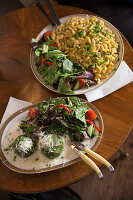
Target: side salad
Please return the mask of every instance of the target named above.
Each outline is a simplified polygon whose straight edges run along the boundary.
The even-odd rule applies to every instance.
[[[50,85],[60,93],[74,93],[75,90],[91,86],[92,85],[97,83],[94,79],[94,75],[92,71],[86,71],[85,68],[78,63],[74,60],[69,60],[66,55],[57,48],[56,44],[53,43],[51,39],[51,31],[46,31],[48,32],[44,33],[43,38],[39,41],[35,40],[37,39],[33,39],[30,43],[30,45],[34,51],[36,56],[36,64],[37,70],[41,75],[43,80],[46,85]]]

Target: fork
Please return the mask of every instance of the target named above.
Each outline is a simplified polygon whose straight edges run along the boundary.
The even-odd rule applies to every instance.
[[[71,147],[73,151],[77,154],[78,154],[79,157],[83,159],[82,160],[92,168],[97,174],[100,180],[101,179],[103,178],[103,175],[101,171],[98,167],[90,158],[85,155],[85,153],[84,153],[73,145],[71,143]]]
[[[114,172],[114,167],[104,158],[100,155],[91,150],[84,145],[80,143],[73,141],[70,142],[71,147],[79,156],[80,157],[91,167],[94,169],[100,179],[104,177],[103,176],[100,170],[96,164],[88,157],[85,154],[85,153],[102,163],[103,164],[107,167],[108,167],[111,172]],[[84,154],[83,151],[85,152]]]

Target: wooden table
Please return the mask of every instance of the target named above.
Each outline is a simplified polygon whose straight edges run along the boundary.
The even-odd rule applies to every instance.
[[[30,49],[27,44],[32,38],[37,36],[37,35],[48,23],[47,21],[37,8],[33,7],[29,8],[25,8],[9,14],[0,17],[0,118],[1,120],[10,96],[34,103],[42,100],[48,97],[56,97],[57,95],[42,86],[35,78],[31,70],[29,62],[29,57]],[[127,137],[131,129],[133,116],[133,106],[132,102],[133,96],[132,84],[129,84],[124,87],[104,98],[94,102],[94,105],[98,108],[102,115],[105,127],[104,135],[101,143],[96,152],[100,154],[108,160],[117,150]],[[33,175],[25,175],[16,173],[10,170],[0,162],[0,189],[17,192],[38,192],[51,190],[71,184],[92,173],[92,169],[83,162],[81,160],[80,162],[71,166],[51,172]],[[85,13],[90,14],[90,12],[82,9],[63,6],[54,6],[55,10],[59,17],[61,17],[72,14],[81,13]],[[133,52],[127,40],[123,37],[125,46],[125,54],[124,59],[133,70]],[[101,165],[97,161],[96,164]]]

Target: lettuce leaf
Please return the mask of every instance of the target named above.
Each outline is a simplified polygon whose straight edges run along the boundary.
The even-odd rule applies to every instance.
[[[61,93],[65,93],[71,91],[71,89],[70,89],[68,81],[66,79],[60,78],[58,87],[58,91]]]
[[[73,64],[69,59],[65,59],[63,62],[63,69],[62,73],[73,73]]]
[[[42,64],[38,70],[38,72],[42,75],[43,81],[44,79],[45,84],[50,85],[54,84],[52,83],[57,83],[58,81],[59,76],[57,71],[57,67],[54,65],[49,66],[45,66]]]
[[[54,50],[52,51],[47,51],[49,52],[45,55],[45,59],[47,59],[51,58],[55,59],[55,61],[59,58],[65,59],[66,57],[67,56],[60,51],[58,50]]]

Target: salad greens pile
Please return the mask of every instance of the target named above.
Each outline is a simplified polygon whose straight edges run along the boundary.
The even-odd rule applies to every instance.
[[[56,135],[61,135],[63,136],[68,135],[71,140],[78,141],[80,142],[84,140],[85,136],[84,133],[88,133],[87,134],[89,138],[93,138],[95,135],[95,122],[91,123],[92,124],[87,123],[86,116],[87,111],[88,112],[89,108],[88,104],[81,102],[81,100],[77,97],[73,97],[59,98],[59,97],[55,99],[50,98],[37,105],[37,109],[30,109],[28,113],[28,116],[21,122],[20,127],[26,135],[30,137],[34,136],[39,137],[40,132],[44,134],[42,135],[47,135],[51,134]]]
[[[55,89],[57,89],[59,93],[74,93],[74,91],[81,88],[88,87],[91,85],[96,84],[94,80],[94,75],[92,71],[85,71],[85,68],[79,64],[74,61],[70,61],[65,54],[58,49],[57,48],[55,44],[50,39],[46,41],[41,40],[39,41],[35,40],[37,39],[32,39],[31,45],[34,50],[37,57],[36,62],[37,70],[41,75],[44,83],[51,86]]]

